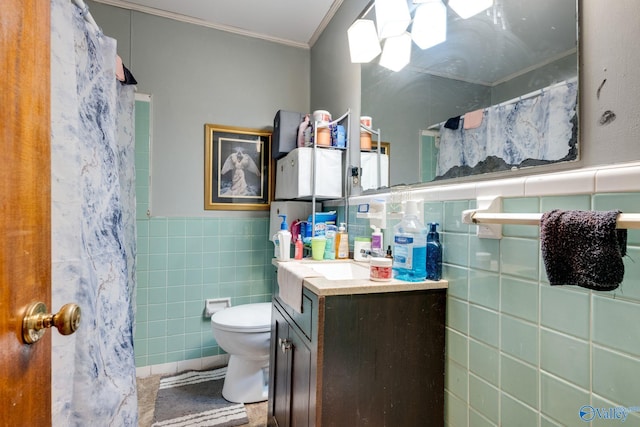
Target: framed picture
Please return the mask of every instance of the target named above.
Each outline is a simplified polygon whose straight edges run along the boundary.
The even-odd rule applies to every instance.
[[[390,143],[388,142],[381,142],[380,145],[381,154],[385,154],[390,155]]]
[[[271,132],[257,129],[240,128],[219,125],[205,124],[205,210],[269,210],[270,206],[272,188],[271,169]]]

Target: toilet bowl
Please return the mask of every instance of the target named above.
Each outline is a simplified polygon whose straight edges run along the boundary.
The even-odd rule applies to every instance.
[[[211,324],[214,337],[220,347],[230,355],[222,392],[223,398],[236,403],[248,403],[264,401],[268,396],[269,363],[271,318],[272,303],[252,303],[233,307],[216,312],[211,316]]]

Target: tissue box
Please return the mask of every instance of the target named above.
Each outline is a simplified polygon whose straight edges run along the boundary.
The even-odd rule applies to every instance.
[[[276,172],[276,182],[275,199],[280,200],[306,198],[312,198],[313,147],[301,147],[293,150],[283,158],[277,161]],[[316,161],[315,192],[316,198],[325,199],[342,198],[343,172],[342,151],[328,148],[316,148]]]
[[[373,152],[361,152],[361,158],[362,178],[361,182],[363,191],[369,189],[378,189],[378,184],[377,182],[378,172],[377,153]],[[385,154],[381,154],[380,157],[381,181],[380,186],[385,187],[389,187],[389,157]]]
[[[299,126],[305,118],[303,113],[280,110],[276,114],[274,118],[272,138],[272,158],[278,159],[283,157],[297,146],[297,135]]]

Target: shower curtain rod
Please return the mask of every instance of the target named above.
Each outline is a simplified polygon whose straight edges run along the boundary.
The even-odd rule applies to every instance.
[[[89,9],[84,0],[71,0],[72,3],[82,10],[83,15],[85,19],[89,24],[93,26],[95,30],[100,31],[101,31],[100,28],[97,24],[89,11]]]
[[[576,82],[578,78],[573,78],[561,81],[540,89],[535,90],[526,94],[510,99],[497,104],[482,108],[483,112],[484,111],[490,108],[504,106],[512,104],[530,98],[537,96],[556,87],[569,84],[569,83]],[[428,127],[427,130],[437,130],[447,122],[442,120],[442,122],[434,124]],[[464,114],[459,117],[464,118]]]
[[[471,221],[476,224],[503,224],[526,225],[539,225],[543,214],[539,213],[494,213],[472,212],[470,216]],[[617,216],[616,228],[623,229],[640,229],[640,213],[622,213]]]

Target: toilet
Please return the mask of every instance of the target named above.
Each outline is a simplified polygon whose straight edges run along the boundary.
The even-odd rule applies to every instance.
[[[211,318],[211,324],[214,337],[220,347],[230,355],[222,392],[223,397],[233,403],[251,403],[267,400],[268,394],[271,318],[272,303],[254,303],[235,306],[214,313]]]

